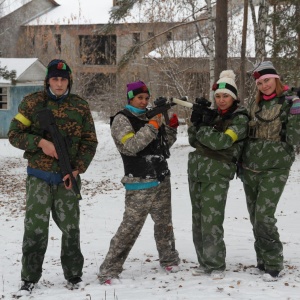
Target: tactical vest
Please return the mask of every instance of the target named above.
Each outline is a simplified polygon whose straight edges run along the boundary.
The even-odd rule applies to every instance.
[[[167,175],[170,175],[170,173],[166,159],[169,157],[168,146],[165,134],[163,124],[158,131],[157,137],[146,147],[142,150],[137,153],[136,156],[130,156],[120,153],[123,161],[125,176],[134,177],[139,177],[145,179],[158,179],[161,183]],[[111,118],[111,125],[114,117],[118,114],[122,114],[126,116],[130,122],[133,128],[135,133],[137,132],[149,122],[140,119],[134,115],[128,110],[124,109]]]
[[[264,140],[281,141],[286,142],[286,121],[283,113],[290,109],[290,102],[286,101],[285,96],[278,97],[277,103],[273,107],[269,108],[265,108],[262,104],[262,102],[258,103],[255,102],[251,108],[250,112],[251,120],[249,123],[249,138],[264,139]]]

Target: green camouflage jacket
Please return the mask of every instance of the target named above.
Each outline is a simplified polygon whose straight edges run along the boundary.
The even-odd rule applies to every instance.
[[[284,101],[282,105],[279,104],[279,98],[275,98],[270,101],[261,101],[259,106],[254,102],[250,104],[249,113],[251,118],[249,124],[254,124],[256,129],[254,135],[248,139],[243,155],[243,167],[256,171],[263,171],[271,169],[289,169],[295,159],[294,148],[293,146],[300,143],[300,114],[290,114],[290,109],[291,105],[288,101]],[[269,122],[264,122],[258,119],[256,115],[261,118]]]
[[[239,106],[233,113],[230,118],[222,122],[223,126],[216,128],[216,124],[220,124],[221,117],[217,116],[211,126],[201,126],[198,130],[195,126],[191,126],[188,130],[189,142],[192,147],[197,149],[193,152],[189,153],[188,166],[188,174],[194,181],[207,182],[217,182],[228,181],[233,179],[236,169],[236,165],[235,163],[241,155],[244,142],[247,136],[248,120],[247,112],[245,108]]]
[[[66,138],[72,167],[81,173],[85,172],[93,158],[98,144],[93,119],[87,102],[75,94],[70,94],[60,103],[51,99],[43,92],[38,92],[29,95],[24,98],[20,104],[18,109],[18,113],[11,122],[8,134],[9,140],[12,145],[20,149],[25,150],[24,158],[28,160],[28,166],[32,168],[38,169],[49,172],[59,172],[60,170],[57,160],[44,154],[41,148],[37,147],[42,138],[52,141],[50,134],[42,130],[37,119],[37,112],[45,107],[51,109],[56,120],[56,123],[61,134]]]

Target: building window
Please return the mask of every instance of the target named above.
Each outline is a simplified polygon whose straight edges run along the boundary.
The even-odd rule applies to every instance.
[[[154,36],[154,32],[148,32],[148,39],[150,40],[149,44],[151,49],[155,49],[156,47],[156,45]]]
[[[167,41],[171,41],[172,39],[172,32],[167,32],[166,37]]]
[[[0,87],[0,109],[8,109],[8,88],[6,87]]]
[[[136,32],[134,33],[133,34],[133,45],[139,44],[141,40],[141,36],[140,32]]]
[[[61,52],[61,36],[60,34],[56,34],[54,35],[55,39],[55,42],[56,54],[60,54]]]
[[[42,45],[43,53],[47,53],[48,49],[48,35],[44,34],[46,35],[43,35],[42,41]]]
[[[120,6],[121,5],[123,0],[113,0],[113,6]]]
[[[92,65],[116,65],[116,35],[83,35],[79,36],[80,54],[81,59],[83,64]]]

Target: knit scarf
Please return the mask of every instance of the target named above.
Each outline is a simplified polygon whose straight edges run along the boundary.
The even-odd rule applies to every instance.
[[[277,96],[276,92],[272,93],[271,95],[267,95],[263,94],[262,96],[263,100],[268,101],[272,100],[273,99]],[[289,88],[286,84],[283,89],[285,91],[287,91]]]

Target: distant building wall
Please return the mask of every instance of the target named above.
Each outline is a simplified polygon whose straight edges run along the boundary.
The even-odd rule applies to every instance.
[[[55,6],[52,2],[48,0],[33,0],[11,13],[1,18],[0,19],[1,37],[0,50],[2,57],[6,57],[8,58],[13,57],[17,57],[17,44],[20,32],[20,26],[27,22],[33,18],[38,16],[42,14]]]

